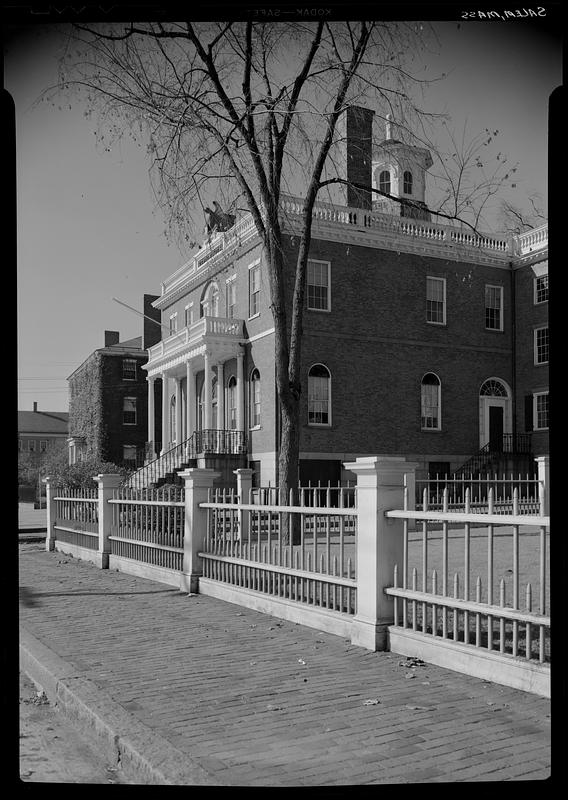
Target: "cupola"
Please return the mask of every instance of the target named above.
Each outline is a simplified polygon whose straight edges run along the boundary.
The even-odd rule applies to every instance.
[[[389,113],[386,118],[386,135],[384,140],[373,145],[372,162],[372,187],[393,197],[409,200],[407,204],[400,203],[395,200],[373,193],[373,210],[402,216],[430,220],[430,215],[425,204],[426,172],[432,165],[433,161],[429,150],[406,144],[395,136],[396,127]]]

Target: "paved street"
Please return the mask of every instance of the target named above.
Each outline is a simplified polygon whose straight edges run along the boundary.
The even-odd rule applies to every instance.
[[[317,786],[474,781],[544,780],[550,776],[550,701],[389,653],[370,653],[342,639],[211,598],[182,594],[176,589],[144,579],[104,570],[29,543],[20,547],[22,664],[42,673],[48,694],[56,694],[68,713],[93,726],[118,749],[124,770],[133,770],[137,782],[257,786]]]

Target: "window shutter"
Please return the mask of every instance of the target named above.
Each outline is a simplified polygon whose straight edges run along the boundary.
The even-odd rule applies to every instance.
[[[531,432],[533,429],[533,394],[525,395],[525,432]]]

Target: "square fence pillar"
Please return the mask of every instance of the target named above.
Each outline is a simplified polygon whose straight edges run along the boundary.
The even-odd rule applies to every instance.
[[[46,489],[47,532],[46,535],[46,550],[51,551],[55,550],[55,540],[54,527],[56,519],[56,504],[54,498],[56,494],[56,485],[54,481],[51,477],[47,476],[41,481],[45,483]]]
[[[200,503],[207,502],[209,489],[213,487],[215,480],[222,474],[212,469],[196,468],[190,468],[178,473],[185,483],[185,507],[183,567],[180,582],[180,590],[190,593],[197,593],[199,578],[202,573],[202,560],[198,554],[203,550],[203,546],[207,532],[207,510],[200,507]]]
[[[550,505],[549,501],[550,485],[549,454],[535,457],[538,469],[539,490],[540,506],[540,514],[543,516],[549,516],[550,512]]]
[[[121,476],[117,474],[108,473],[94,476],[93,480],[97,481],[98,489],[98,520],[99,536],[97,560],[97,565],[102,569],[108,569],[109,564],[110,546],[109,537],[111,533],[112,517],[112,506],[107,502],[113,497],[114,491],[120,484],[121,480]]]
[[[356,554],[357,572],[357,612],[352,624],[351,643],[373,651],[388,649],[387,632],[394,619],[393,599],[383,591],[393,585],[394,564],[402,565],[403,551],[403,520],[388,519],[385,515],[386,510],[401,510],[404,506],[404,488],[418,465],[407,461],[402,457],[374,456],[359,458],[354,462],[344,463],[344,467],[357,475],[357,550]]]
[[[240,468],[233,471],[237,478],[237,493],[238,505],[250,503],[250,496],[252,485],[252,478],[254,470],[247,468]],[[238,512],[238,530],[241,543],[249,538],[249,512],[240,510]]]

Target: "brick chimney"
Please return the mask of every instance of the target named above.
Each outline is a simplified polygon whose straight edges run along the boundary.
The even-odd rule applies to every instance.
[[[345,187],[346,191],[345,201],[348,206],[370,210],[372,206],[372,140],[374,111],[360,106],[349,106],[340,119],[341,123],[339,127],[343,138],[344,156],[344,161],[346,173],[343,177],[349,181],[364,187],[364,189],[357,188],[350,184]]]
[[[144,316],[143,323],[143,333],[142,348],[147,349],[157,343],[161,340],[161,314],[160,310],[153,307],[152,303],[158,299],[159,295],[144,294],[143,299],[143,312]],[[150,321],[155,319],[155,322]]]
[[[107,347],[118,344],[120,339],[120,334],[116,331],[112,331],[104,330],[104,346]]]

